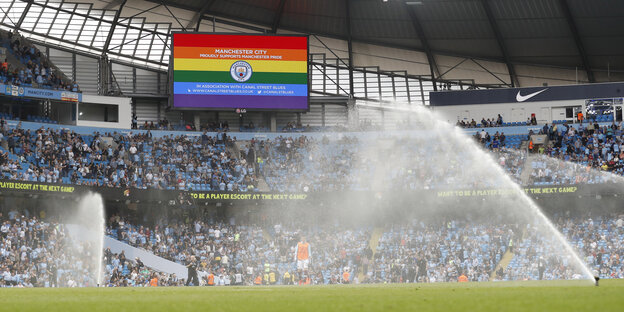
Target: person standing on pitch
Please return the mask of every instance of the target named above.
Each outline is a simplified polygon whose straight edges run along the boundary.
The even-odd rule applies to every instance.
[[[417,275],[415,279],[415,282],[428,282],[427,265],[427,261],[424,255],[425,254],[421,254],[419,258],[417,258],[417,265],[418,269],[417,271]]]
[[[303,236],[300,241],[297,245],[297,251],[295,257],[297,264],[297,269],[301,275],[302,271],[307,271],[309,266],[311,253],[311,249],[309,244]]]
[[[546,264],[544,258],[540,256],[539,260],[538,261],[538,268],[539,280],[542,280],[543,278]]]
[[[187,265],[188,273],[186,285],[187,286],[192,283],[193,286],[199,286],[199,283],[197,269],[197,265],[195,256],[191,256],[190,261]]]

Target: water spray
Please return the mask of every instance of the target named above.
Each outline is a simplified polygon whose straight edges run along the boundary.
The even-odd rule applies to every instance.
[[[432,111],[422,106],[406,105],[399,103],[392,103],[392,109],[401,112],[410,112],[417,116],[417,131],[426,132],[430,130],[448,142],[440,144],[443,153],[457,153],[458,148],[465,153],[464,158],[474,161],[467,166],[470,171],[463,173],[470,175],[483,175],[478,178],[491,179],[493,181],[480,181],[487,183],[497,183],[511,189],[510,196],[518,197],[514,204],[523,209],[517,213],[526,212],[532,223],[538,226],[537,230],[543,230],[542,237],[553,237],[561,248],[560,256],[571,258],[570,267],[580,270],[583,276],[597,284],[598,280],[572,247],[563,235],[518,184],[514,182],[504,169],[493,159],[491,154],[479,148],[472,138],[468,137],[463,129],[458,128],[441,119]],[[364,103],[357,106],[372,107],[377,106]],[[488,171],[484,174],[480,171]]]
[[[100,194],[89,192],[81,197],[76,206],[67,217],[67,223],[75,242],[80,243],[86,242],[90,243],[92,253],[90,257],[81,256],[77,254],[76,257],[93,269],[92,275],[94,283],[90,285],[101,286],[104,273],[103,268],[104,232],[105,231],[104,208],[103,200]],[[78,249],[77,246],[71,246],[63,252],[73,252]]]

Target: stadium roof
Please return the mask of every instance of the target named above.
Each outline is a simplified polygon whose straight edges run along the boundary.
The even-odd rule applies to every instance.
[[[624,18],[624,1],[598,0],[430,0],[411,1],[391,0],[228,0],[166,0],[170,5],[224,18],[256,24],[274,31],[278,28],[339,38],[347,40],[350,36],[357,41],[444,54],[522,63],[551,65],[567,67],[585,67],[586,63],[592,68],[606,68],[608,63],[613,68],[624,68],[624,28],[621,23]]]
[[[168,33],[178,30],[193,30],[204,20],[218,19],[222,23],[228,23],[240,30],[270,32],[291,31],[425,52],[434,63],[436,54],[497,61],[508,64],[527,64],[577,68],[624,70],[624,28],[620,25],[624,17],[624,1],[601,0],[400,0],[149,0],[72,1],[52,0],[22,1],[18,0],[0,0],[2,8],[1,23],[4,27],[16,26],[46,39],[57,38],[66,43],[77,42],[82,48],[100,51],[104,49],[121,58],[140,59],[156,64],[166,65],[168,58]],[[67,15],[64,23],[58,21],[59,16]],[[108,35],[111,30],[115,33],[109,40]]]

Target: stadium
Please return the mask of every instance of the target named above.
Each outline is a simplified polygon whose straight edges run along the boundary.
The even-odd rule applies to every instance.
[[[612,0],[161,0],[0,0],[0,284],[1,310],[98,311],[222,310],[227,311],[406,311],[501,311],[621,311],[624,305],[624,26],[624,2]]]

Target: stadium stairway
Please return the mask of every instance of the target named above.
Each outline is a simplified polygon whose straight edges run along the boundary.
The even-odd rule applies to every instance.
[[[540,154],[528,154],[520,177],[520,181],[522,182],[522,185],[529,185],[531,184],[530,177],[531,179],[531,174],[533,170],[533,164],[535,161],[539,161],[539,157],[537,156]],[[545,146],[547,147],[551,145],[547,140]]]
[[[247,141],[237,141],[232,145],[226,144],[226,150],[230,152],[230,153],[234,159],[240,159],[241,157],[241,148],[242,146],[247,144],[249,142]]]
[[[494,281],[496,277],[496,273],[502,266],[503,270],[505,270],[511,261],[513,259],[514,255],[508,248],[506,251],[499,262],[491,273],[490,276],[490,281]]]
[[[496,266],[493,272],[491,272],[490,277],[490,281],[494,281],[496,277],[496,271],[497,271],[502,267],[505,272],[510,263],[516,254],[512,253],[508,247],[506,251],[503,255],[503,256],[499,262]],[[522,233],[519,240],[517,237],[514,237],[514,245],[516,246],[526,237],[526,233],[527,231],[525,227],[522,232]]]
[[[237,159],[241,158],[241,150],[242,150],[244,146],[249,144],[249,141],[239,141],[237,140],[234,144],[234,146],[228,146],[227,148],[230,152],[233,157]],[[257,182],[258,180],[257,190],[260,192],[270,192],[271,190],[269,186],[264,177],[259,172]]]
[[[527,154],[527,158],[526,160],[520,176],[520,180],[522,183],[522,185],[527,185],[529,182],[531,175],[532,170],[532,166],[531,161],[533,157],[531,155],[533,154]],[[523,140],[519,148],[520,150],[524,151],[528,151],[528,147],[529,141],[525,140]]]
[[[104,248],[110,248],[113,253],[121,253],[123,250],[127,259],[134,259],[138,257],[146,266],[158,271],[170,274],[176,274],[177,277],[187,279],[187,270],[185,266],[171,261],[155,255],[154,254],[143,249],[137,248],[107,236],[105,236],[104,244]]]
[[[13,69],[24,69],[26,66],[23,64],[21,62],[14,54],[7,49],[7,54],[6,52],[5,57]],[[4,61],[4,60],[5,59],[1,60]]]
[[[106,150],[107,149],[109,145],[115,150],[117,149],[118,145],[114,140],[113,137],[107,136],[103,136],[100,138],[101,142],[100,147],[102,150]]]
[[[104,249],[110,248],[112,252],[118,254],[123,251],[127,259],[133,259],[140,258],[144,265],[157,271],[175,275],[179,278],[187,279],[187,270],[185,266],[155,255],[149,251],[131,246],[125,243],[105,235],[104,238]],[[96,239],[94,236],[96,233],[82,226],[69,224],[65,227],[71,235],[79,240],[87,240],[92,241]]]
[[[524,185],[528,185],[531,177],[532,167],[532,162],[533,156],[528,156],[526,160],[520,176],[520,180],[523,186]]]
[[[369,241],[369,246],[372,251],[372,255],[371,260],[375,258],[376,248],[378,247],[380,238],[382,237],[384,230],[383,228],[379,227],[375,227],[372,232]],[[361,283],[363,281],[367,273],[363,271],[363,266],[360,266],[359,269],[358,275],[358,279]]]
[[[262,231],[262,235],[265,241],[267,242],[271,242],[273,241],[273,237],[270,232],[266,229],[263,228]]]

